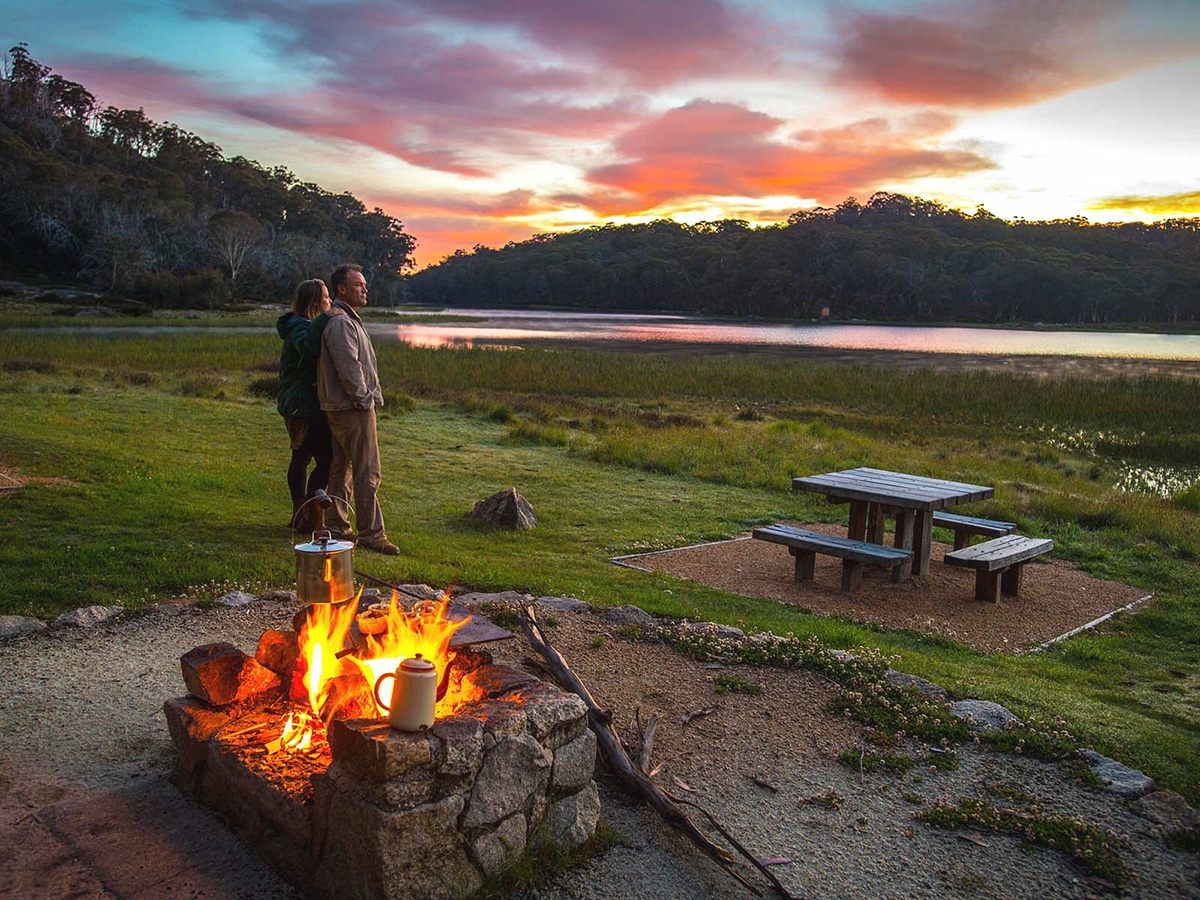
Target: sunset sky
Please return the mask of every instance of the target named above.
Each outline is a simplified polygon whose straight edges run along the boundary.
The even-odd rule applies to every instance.
[[[770,224],[798,210],[891,189],[971,211],[981,205],[1003,218],[1045,219],[1082,215],[1097,222],[1200,214],[1200,0],[964,0],[960,2],[791,0],[334,0],[106,0],[0,0],[0,50],[24,40],[35,60],[88,87],[103,104],[139,108],[269,167],[282,165],[332,191],[346,191],[400,219],[418,242],[418,264],[432,264],[457,248],[497,246],[541,232],[668,217],[687,222],[731,217]]]

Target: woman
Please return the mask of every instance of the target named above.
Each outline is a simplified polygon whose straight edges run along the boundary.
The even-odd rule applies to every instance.
[[[290,310],[277,320],[277,330],[283,342],[281,357],[277,409],[284,418],[290,440],[291,458],[287,473],[287,480],[293,508],[292,527],[301,531],[308,531],[314,522],[313,515],[315,504],[304,505],[306,500],[327,486],[332,456],[332,435],[319,403],[317,391],[317,361],[321,348],[321,337],[331,315],[345,314],[338,310],[330,313],[330,298],[323,280],[314,279],[303,282],[297,287]],[[316,461],[311,474],[306,477],[309,461]]]

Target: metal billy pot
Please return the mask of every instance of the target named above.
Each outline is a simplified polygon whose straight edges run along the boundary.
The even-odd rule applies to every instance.
[[[316,528],[312,535],[311,541],[294,545],[297,564],[296,582],[298,599],[304,603],[338,603],[354,596],[353,575],[353,542],[333,540],[330,532],[323,527],[323,510],[328,508],[332,501],[323,491],[318,491],[316,496],[306,502],[317,504]]]

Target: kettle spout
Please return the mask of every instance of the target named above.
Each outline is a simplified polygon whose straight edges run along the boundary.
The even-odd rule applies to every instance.
[[[442,677],[438,682],[438,686],[437,697],[439,701],[446,695],[446,690],[450,685],[450,671],[454,666],[454,660],[447,660],[446,666],[442,672]]]
[[[440,679],[436,691],[436,700],[441,701],[444,697],[448,689],[450,672],[454,664],[454,660],[450,658],[447,662]]]

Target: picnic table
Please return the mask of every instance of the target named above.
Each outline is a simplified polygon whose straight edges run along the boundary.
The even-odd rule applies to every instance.
[[[901,565],[898,577],[905,578],[912,574],[923,576],[928,573],[933,511],[993,497],[994,488],[864,467],[793,479],[792,488],[825,495],[831,503],[850,503],[848,538],[882,545],[888,516],[895,519],[894,547],[912,551],[912,558]]]

